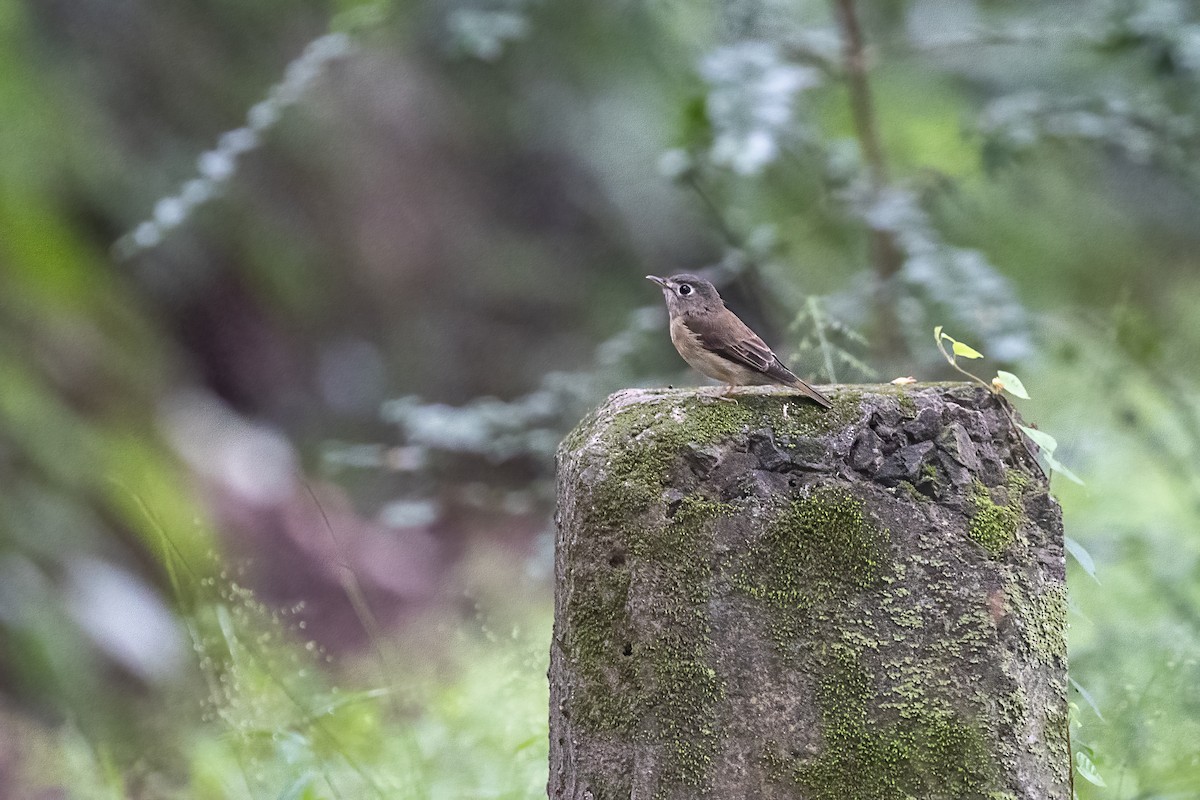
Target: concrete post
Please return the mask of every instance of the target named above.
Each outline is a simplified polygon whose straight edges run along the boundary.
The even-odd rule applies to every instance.
[[[1065,648],[1066,600],[1063,536],[1059,508],[996,398],[980,387],[949,385],[834,389],[835,407],[825,412],[773,387],[746,391],[734,405],[691,390],[629,390],[614,395],[566,439],[560,448],[555,616],[550,672],[550,798],[602,800],[793,798],[800,800],[1070,800]]]

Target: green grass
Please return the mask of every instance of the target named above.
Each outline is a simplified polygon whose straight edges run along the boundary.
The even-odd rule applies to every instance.
[[[338,659],[304,637],[296,622],[265,607],[252,593],[229,582],[209,582],[214,595],[184,620],[195,648],[193,680],[159,698],[167,710],[150,723],[158,728],[158,741],[132,756],[120,743],[84,736],[77,725],[46,726],[22,720],[29,744],[20,785],[28,788],[63,787],[71,798],[102,799],[129,797],[280,800],[341,800],[377,798],[529,798],[544,793],[547,771],[547,667],[551,618],[548,603],[524,603],[463,619],[441,614],[410,624],[378,644],[380,652]]]

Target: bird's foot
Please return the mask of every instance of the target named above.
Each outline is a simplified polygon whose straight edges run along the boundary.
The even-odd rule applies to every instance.
[[[738,400],[732,396],[735,387],[732,385],[726,385],[721,392],[714,394],[714,397],[718,400],[735,404],[738,404]]]

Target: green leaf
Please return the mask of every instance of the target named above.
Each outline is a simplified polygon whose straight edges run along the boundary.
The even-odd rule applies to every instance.
[[[956,355],[972,359],[984,358],[982,354],[970,346],[953,339],[953,351]]]
[[[1106,783],[1100,775],[1094,764],[1087,754],[1078,750],[1075,754],[1076,770],[1080,776],[1095,785],[1101,787],[1106,787]]]
[[[1057,448],[1058,444],[1055,438],[1049,434],[1031,427],[1020,425],[1020,429],[1024,432],[1029,439],[1034,442],[1043,453],[1048,456],[1054,453]]]
[[[1101,721],[1106,721],[1095,700],[1091,694],[1077,681],[1073,678],[1068,678],[1072,685]]]
[[[316,706],[310,713],[310,717],[315,719],[332,715],[337,711],[345,707],[366,702],[392,694],[392,689],[378,688],[369,690],[340,694],[332,701],[320,706]]]
[[[1075,473],[1053,456],[1047,453],[1046,458],[1047,464],[1052,471],[1060,474],[1078,485],[1082,486],[1086,485],[1082,479],[1078,477]]]
[[[1021,399],[1031,399],[1020,379],[1012,373],[1001,370],[997,370],[997,377],[1006,391]]]
[[[1018,426],[1033,443],[1037,445],[1051,472],[1060,474],[1068,480],[1083,486],[1084,482],[1080,477],[1068,469],[1066,465],[1054,457],[1054,451],[1058,449],[1058,441],[1047,432],[1022,425]]]
[[[700,93],[687,98],[683,105],[680,123],[680,131],[678,143],[685,148],[694,147],[707,147],[712,140],[713,134],[712,122],[708,113],[706,94]]]
[[[1076,540],[1068,536],[1064,538],[1066,549],[1075,559],[1088,575],[1099,584],[1100,582],[1097,577],[1095,564],[1089,552]]]
[[[533,746],[540,744],[545,737],[545,736],[540,732],[520,743],[514,748],[513,752],[520,752]]]
[[[939,344],[943,336],[943,326],[941,325],[936,326],[934,331],[935,337],[935,342],[938,342]]]
[[[1049,434],[1034,428],[1021,425],[1019,427],[1038,447],[1047,467],[1052,471],[1061,474],[1066,478],[1079,485],[1084,486],[1084,482],[1067,467],[1054,457],[1054,453],[1057,448],[1058,444],[1054,437]]]

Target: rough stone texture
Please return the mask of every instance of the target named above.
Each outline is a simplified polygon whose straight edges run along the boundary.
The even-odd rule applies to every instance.
[[[555,628],[551,653],[550,797],[601,800],[695,798],[802,798],[806,800],[903,800],[907,798],[1065,800],[1070,796],[1065,640],[1066,600],[1062,520],[1042,474],[1014,433],[998,399],[980,387],[951,385],[846,387],[833,391],[834,407],[824,412],[776,388],[747,390],[735,405],[692,390],[632,390],[615,394],[564,441],[560,449]]]

